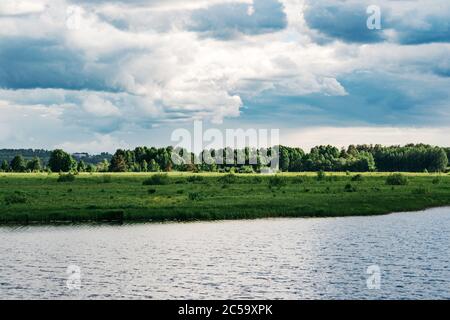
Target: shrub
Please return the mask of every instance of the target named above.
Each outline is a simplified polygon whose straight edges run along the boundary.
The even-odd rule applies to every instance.
[[[321,170],[322,171],[317,172],[317,180],[320,181],[325,180],[326,176],[325,172]]]
[[[280,176],[276,175],[271,177],[270,176],[269,183],[269,187],[273,187],[280,188],[286,185],[286,179]]]
[[[27,200],[26,196],[22,193],[18,191],[15,192],[15,193],[8,195],[7,194],[4,198],[4,201],[6,205],[18,204],[22,204],[27,202]]]
[[[241,166],[243,167],[239,168],[239,173],[248,174],[254,173],[253,167],[251,166]]]
[[[398,185],[406,185],[408,184],[408,180],[407,177],[401,174],[397,173],[398,174],[391,174],[391,175],[387,177],[386,182],[387,185],[393,185],[391,186]]]
[[[237,183],[238,177],[236,175],[232,174],[228,174],[219,178],[219,182],[223,183],[232,184]]]
[[[344,191],[347,192],[356,192],[356,190],[357,192],[356,187],[354,187],[354,186],[350,184],[346,184],[344,188]]]
[[[184,192],[184,190],[180,189],[179,191],[178,189],[176,193],[179,194],[183,194]]]
[[[187,177],[187,182],[194,183],[198,182],[202,182],[204,179],[204,177],[202,176],[194,175]]]
[[[432,181],[433,184],[439,184],[440,182],[440,178],[439,177],[435,177]]]
[[[188,195],[189,200],[193,201],[197,201],[203,199],[203,196],[198,192],[190,192]]]
[[[143,185],[165,185],[169,183],[169,178],[167,174],[155,174],[148,178],[143,181]]]
[[[360,182],[358,181],[363,181],[364,179],[362,175],[360,174],[358,174],[354,176],[351,178],[351,181]]]
[[[148,190],[148,193],[151,194],[152,194],[156,193],[156,189],[151,188],[151,189]]]
[[[58,178],[57,181],[58,182],[73,182],[75,179],[75,175],[72,173],[64,174],[60,173]]]

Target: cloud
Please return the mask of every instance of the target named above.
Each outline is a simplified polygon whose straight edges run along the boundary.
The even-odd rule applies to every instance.
[[[109,135],[102,135],[96,134],[87,141],[70,141],[64,142],[55,146],[57,148],[65,150],[72,153],[79,152],[86,152],[92,154],[96,154],[99,150],[103,150],[103,152],[107,152],[114,153],[118,149],[126,149],[129,145],[123,141],[121,141],[116,138]]]
[[[372,43],[386,41],[409,45],[450,41],[450,26],[448,22],[450,15],[450,7],[446,0],[439,0],[431,2],[422,0],[410,1],[393,1],[383,0],[373,1],[369,0],[357,1],[353,0],[329,1],[317,1],[307,0],[307,8],[304,15],[306,22],[310,28],[319,32],[314,35],[319,42],[338,40],[356,43]],[[366,26],[369,15],[366,11],[371,4],[377,6],[381,13],[381,30],[371,30]]]
[[[83,109],[90,114],[94,116],[101,117],[116,116],[120,116],[121,114],[120,110],[112,103],[109,101],[101,98],[91,93],[83,102]]]
[[[17,0],[13,1],[4,2],[0,3],[0,16],[11,16],[22,15],[33,14],[41,12],[45,10],[45,4],[41,2],[41,3],[35,1],[27,0],[28,1],[22,0]]]
[[[380,42],[384,40],[385,36],[383,32],[378,30],[370,30],[367,26],[367,22],[368,16],[366,12],[367,6],[364,2],[349,2],[335,1],[331,2],[325,1],[310,1],[304,15],[306,22],[310,28],[320,31],[321,36],[315,37],[319,40],[324,41],[330,41],[337,39],[349,42],[366,43]]]
[[[282,30],[287,27],[287,22],[282,3],[276,0],[254,0],[252,5],[245,4],[241,3],[219,4],[204,9],[200,9],[193,12],[188,25],[188,30],[198,32],[204,35],[222,39],[227,39],[236,37],[242,34],[249,35],[254,35],[268,33]]]

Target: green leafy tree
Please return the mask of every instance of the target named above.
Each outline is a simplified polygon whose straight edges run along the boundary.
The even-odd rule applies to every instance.
[[[109,168],[110,170],[110,165],[108,161],[105,158],[102,162],[98,163],[94,171],[103,172],[108,172]]]
[[[144,160],[146,159],[142,160],[141,165],[141,169],[140,167],[141,172],[147,172],[148,170],[148,164],[146,160]]]
[[[87,167],[84,161],[82,160],[80,160],[77,165],[77,171],[80,172],[86,172],[87,168]]]
[[[31,171],[32,172],[38,172],[42,170],[42,163],[40,158],[36,157],[35,157],[27,163],[27,169]]]
[[[0,167],[0,170],[4,172],[8,172],[10,168],[9,163],[5,160],[4,159]]]
[[[56,149],[51,153],[50,158],[48,164],[50,168],[53,172],[68,172],[73,170],[76,169],[77,164],[76,162],[71,155],[60,149]]]
[[[112,158],[111,160],[110,171],[115,172],[126,172],[128,171],[128,167],[124,156],[122,154],[118,154],[116,153]]]
[[[157,162],[153,159],[152,159],[148,165],[148,171],[152,172],[156,172],[160,171],[160,167]]]
[[[10,166],[12,171],[17,172],[24,172],[26,169],[26,163],[22,155],[16,155],[11,162]]]

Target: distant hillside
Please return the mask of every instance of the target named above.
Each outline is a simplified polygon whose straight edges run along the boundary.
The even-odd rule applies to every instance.
[[[37,149],[0,149],[0,163],[6,160],[9,164],[14,157],[18,155],[22,155],[26,160],[30,160],[36,157],[41,159],[42,163],[46,164],[50,157],[51,151],[47,150]],[[87,153],[76,153],[72,155],[77,161],[81,159],[88,164],[96,164],[101,162],[104,160],[111,161],[112,155],[108,153],[103,153],[96,155],[90,155]]]

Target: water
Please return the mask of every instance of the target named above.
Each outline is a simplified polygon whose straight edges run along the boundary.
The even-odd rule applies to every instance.
[[[439,208],[416,213],[403,213],[372,217],[276,219],[187,223],[145,224],[114,226],[109,225],[6,227],[0,227],[0,298],[72,299],[76,298],[153,299],[335,299],[450,299],[450,208]],[[380,268],[379,289],[368,289],[366,281],[369,276],[366,272],[371,264]],[[69,276],[66,272],[69,265],[80,267],[80,273]],[[67,279],[81,279],[74,282]],[[79,290],[73,289],[82,284]]]

